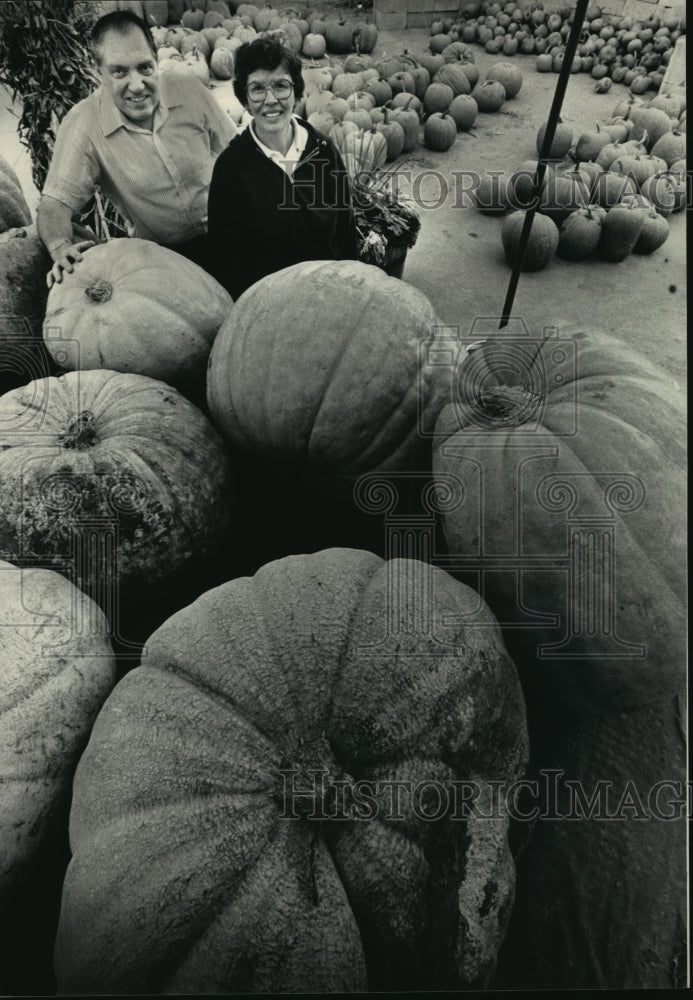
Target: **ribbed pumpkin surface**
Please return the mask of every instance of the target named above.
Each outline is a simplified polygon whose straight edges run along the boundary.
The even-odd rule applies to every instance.
[[[148,376],[186,390],[204,378],[205,366],[214,337],[233,304],[230,296],[209,274],[180,255],[146,240],[132,239],[115,239],[87,250],[80,265],[52,287],[48,297],[44,335],[49,349],[62,368],[69,370],[105,369]]]
[[[431,366],[426,359],[435,343],[439,321],[429,300],[418,290],[370,265],[349,261],[318,261],[298,264],[266,277],[247,290],[234,305],[220,331],[210,357],[207,388],[210,413],[231,444],[253,451],[307,462],[336,475],[352,476],[369,471],[426,467],[430,463],[428,442],[420,430],[432,430],[436,415],[449,395],[450,368]]]
[[[494,621],[475,593],[443,572],[413,561],[384,562],[369,552],[333,549],[265,564],[253,578],[240,578],[208,592],[159,628],[148,642],[143,664],[121,680],[98,719],[76,775],[71,823],[72,860],[66,879],[56,950],[58,985],[63,992],[333,992],[487,982],[508,917],[514,881],[504,819],[424,821],[403,792],[401,812],[387,808],[387,791],[374,785],[375,815],[354,820],[355,782],[514,779],[523,766],[526,747],[523,707],[514,667],[504,650]],[[324,770],[323,794],[311,801],[287,796],[286,787],[314,788],[312,769]],[[346,808],[334,804],[335,780],[346,783]],[[312,807],[328,818],[309,818]]]
[[[0,786],[0,902],[5,909],[7,891],[20,885],[38,851],[49,844],[55,819],[69,804],[72,774],[94,718],[110,690],[115,677],[115,667],[104,616],[93,603],[62,576],[48,570],[22,569],[0,560]]]
[[[74,554],[75,538],[89,539],[91,530],[112,530],[121,584],[134,578],[151,582],[164,579],[214,548],[228,526],[232,489],[231,472],[220,439],[204,415],[172,388],[147,377],[95,370],[38,380],[0,397],[0,554],[3,558],[75,563],[79,574],[92,582],[105,569],[99,561],[82,563]]]
[[[506,645],[518,663],[527,699],[533,757],[529,775],[546,788],[545,769],[564,771],[588,803],[601,782],[609,783],[610,811],[615,811],[630,781],[646,799],[657,781],[684,781],[682,721],[673,704],[685,689],[686,640],[685,486],[685,418],[681,393],[668,377],[630,349],[598,333],[567,329],[540,344],[532,337],[492,341],[472,352],[458,379],[459,406],[446,408],[438,421],[433,473],[458,476],[466,499],[445,517],[447,541],[459,572],[474,572],[476,582],[502,625]],[[680,985],[685,941],[684,826],[649,815],[642,821],[631,808],[617,817],[587,817],[588,805],[571,819],[550,817],[570,813],[570,793],[561,778],[559,795],[543,801],[546,815],[535,824],[522,824],[521,901],[512,931],[504,981],[527,988],[641,988]]]
[[[20,182],[16,173],[4,157],[0,156],[0,234],[14,227],[30,225],[32,220],[31,213],[23,193]]]
[[[561,339],[489,340],[459,369],[457,403],[442,412],[436,428],[434,471],[457,475],[465,486],[466,501],[446,516],[446,537],[453,553],[496,558],[499,565],[485,575],[485,596],[502,623],[508,622],[506,643],[518,652],[518,663],[530,663],[541,687],[569,704],[622,710],[649,703],[654,695],[677,694],[683,684],[685,563],[684,557],[685,429],[683,400],[667,376],[636,353],[598,331],[561,330]],[[583,534],[571,537],[584,558],[574,569],[589,575],[591,583],[571,578],[567,562],[569,529],[584,517]],[[602,610],[589,601],[614,601],[606,633],[595,623]],[[537,644],[558,643],[568,632],[572,636],[569,648],[537,654]],[[589,533],[590,525],[605,532],[613,525],[615,543]],[[522,554],[529,562],[519,581],[514,560]],[[574,623],[582,615],[583,631]]]

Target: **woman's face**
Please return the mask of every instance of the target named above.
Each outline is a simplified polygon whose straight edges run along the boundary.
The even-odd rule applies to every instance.
[[[279,96],[269,89],[265,89],[273,84],[280,85],[292,84],[291,74],[281,66],[274,70],[255,70],[248,75],[247,86],[248,109],[255,121],[255,126],[259,136],[265,135],[269,137],[283,135],[290,123],[295,103],[292,85],[286,96]]]

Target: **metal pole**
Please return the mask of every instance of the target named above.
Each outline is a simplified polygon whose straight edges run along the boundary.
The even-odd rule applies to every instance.
[[[519,280],[523,261],[546,170],[546,161],[553,142],[575,54],[582,29],[589,0],[577,0],[577,6],[556,88],[540,153],[532,200],[526,214],[520,238],[519,251],[515,261],[503,308],[502,318],[499,327],[501,329],[508,325]]]

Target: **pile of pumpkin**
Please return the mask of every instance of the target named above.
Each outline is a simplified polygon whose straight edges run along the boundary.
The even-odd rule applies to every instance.
[[[317,128],[334,139],[343,155],[353,162],[355,169],[369,171],[408,153],[422,141],[429,149],[444,152],[453,145],[457,132],[472,128],[478,113],[495,113],[522,88],[522,76],[514,66],[498,62],[482,80],[471,49],[460,42],[452,42],[441,51],[434,47],[418,54],[406,50],[397,55],[371,56],[377,41],[377,29],[366,21],[316,17],[311,20],[280,14],[269,6],[239,4],[233,16],[222,15],[223,0],[211,0],[206,9],[185,10],[180,24],[152,27],[158,49],[159,67],[162,72],[193,72],[209,87],[224,110],[239,124],[244,120],[244,110],[233,92],[234,54],[239,45],[260,35],[274,35],[304,58],[305,93],[296,110]]]
[[[338,53],[357,51],[367,53],[372,51],[377,41],[377,27],[364,19],[343,20],[336,14],[330,17],[314,16],[300,17],[297,12],[286,9],[281,13],[269,5],[260,6],[250,3],[227,3],[223,0],[200,0],[184,9],[168,6],[166,20],[157,22],[150,16],[153,37],[158,50],[159,68],[165,72],[193,72],[208,86],[215,81],[230,81],[234,75],[234,53],[240,45],[261,35],[275,37],[294,52],[312,59],[323,58],[327,51]]]
[[[515,262],[527,209],[535,205],[537,210],[522,268],[527,271],[541,270],[555,253],[569,261],[585,260],[595,254],[607,261],[620,262],[632,252],[649,255],[662,246],[669,236],[669,216],[684,209],[689,202],[685,131],[685,96],[679,92],[659,95],[647,104],[635,96],[614,106],[611,120],[579,135],[576,141],[572,128],[561,121],[557,126],[540,191],[535,191],[538,160],[527,160],[507,177],[495,172],[482,178],[474,194],[474,206],[482,212],[502,214],[513,210],[504,221],[501,235],[506,258],[511,265]],[[536,151],[541,152],[545,129],[543,125],[537,134]]]
[[[624,83],[636,94],[659,90],[676,41],[686,30],[685,18],[670,12],[637,21],[634,17],[611,15],[595,3],[588,7],[581,38],[570,72],[589,72],[596,81],[607,81],[598,88],[605,93],[611,81]],[[574,4],[546,9],[541,2],[521,3],[512,0],[504,4],[497,2],[467,2],[462,5],[459,18],[436,19],[429,25],[439,47],[453,40],[482,45],[491,54],[501,53],[506,56],[537,54],[536,67],[539,72],[560,72],[574,12]]]
[[[686,828],[673,822],[537,823],[522,851],[517,896],[506,811],[488,814],[490,782],[512,782],[527,768],[526,700],[534,769],[560,764],[589,791],[596,780],[653,782],[683,771],[672,700],[685,687],[684,408],[667,376],[599,331],[562,330],[563,342],[543,341],[527,368],[527,332],[499,341],[480,328],[455,346],[423,293],[359,262],[307,262],[266,277],[233,304],[220,286],[186,259],[143,240],[117,239],[91,248],[78,268],[46,293],[46,254],[32,228],[11,231],[0,244],[1,314],[28,317],[23,341],[3,326],[3,355],[43,343],[56,369],[29,369],[0,399],[0,576],[4,612],[0,773],[3,931],[6,956],[24,955],[37,908],[50,914],[60,898],[30,879],[42,856],[71,833],[55,948],[58,987],[62,993],[208,993],[441,989],[490,984],[504,937],[512,959],[505,978],[542,985],[661,985],[679,948]],[[618,635],[632,644],[615,659],[578,630],[568,659],[550,651],[581,600],[553,564],[562,558],[565,503],[545,479],[577,472],[583,513],[600,514],[604,469],[640,482],[635,495],[605,493],[618,529]],[[320,817],[355,780],[416,781],[432,793],[446,782],[477,782],[482,797],[465,821],[421,819],[437,810],[435,795],[413,811],[329,823]],[[522,583],[522,603],[536,618],[517,630],[517,556],[507,534],[518,491],[516,443],[523,459],[526,511],[521,550],[534,567]],[[282,782],[289,772],[304,792],[315,768],[327,777],[318,801],[299,800],[288,822]],[[481,594],[463,583],[479,554],[492,559]],[[525,462],[527,433],[553,443],[543,461]],[[151,611],[142,656],[130,628]],[[598,588],[605,567],[586,560],[587,587]],[[431,517],[444,528],[446,545],[431,547]]]
[[[354,54],[347,56],[342,65],[306,66],[302,72],[308,86],[300,110],[316,128],[333,138],[347,160],[363,147],[378,149],[376,167],[411,151],[421,142],[432,151],[445,152],[454,144],[457,132],[472,129],[479,112],[493,113],[521,90],[522,77],[518,70],[503,63],[491,67],[483,80],[469,48],[461,43],[440,54],[404,52],[379,58]],[[371,169],[370,159],[360,169]],[[379,132],[385,139],[385,144],[375,137]]]

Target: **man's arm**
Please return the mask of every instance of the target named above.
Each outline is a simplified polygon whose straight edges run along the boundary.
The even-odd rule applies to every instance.
[[[37,232],[53,260],[53,266],[47,277],[48,288],[52,287],[53,283],[62,281],[62,271],[72,273],[75,263],[82,261],[82,252],[95,244],[89,240],[74,243],[72,221],[73,210],[63,203],[47,195],[42,195],[37,210]]]
[[[227,147],[232,138],[236,135],[238,130],[236,124],[223,109],[207,87],[200,81],[200,85],[197,96],[202,104],[206,128],[210,138],[210,146],[212,153],[216,156]]]

